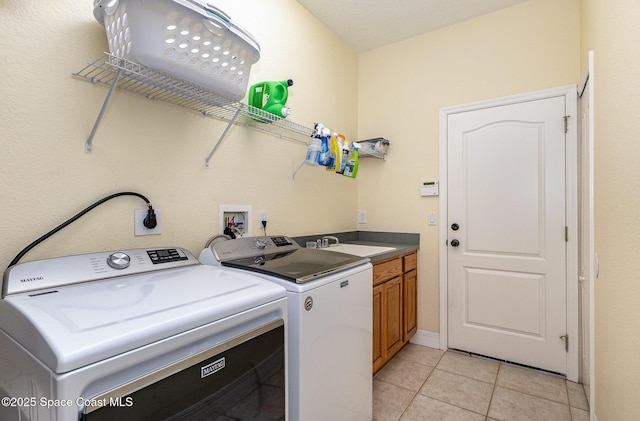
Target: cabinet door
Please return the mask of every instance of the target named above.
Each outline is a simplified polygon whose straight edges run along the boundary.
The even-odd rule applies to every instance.
[[[383,332],[383,342],[385,353],[385,359],[387,360],[393,356],[403,345],[403,311],[402,277],[397,277],[387,281],[384,285],[384,294],[383,305],[385,309],[386,317],[385,316],[386,328]]]
[[[417,270],[412,270],[404,274],[403,280],[404,310],[404,334],[403,341],[406,343],[417,331]]]
[[[382,334],[384,322],[383,309],[383,299],[384,285],[380,285],[373,288],[373,346],[372,350],[373,362],[373,372],[374,374],[381,368],[384,363],[383,347],[382,340],[383,335]]]

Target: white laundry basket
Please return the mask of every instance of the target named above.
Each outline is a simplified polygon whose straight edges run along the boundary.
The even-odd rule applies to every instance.
[[[94,16],[105,28],[111,54],[117,57],[126,58],[153,69],[162,71],[212,90],[228,98],[240,101],[246,93],[251,66],[259,60],[260,47],[252,35],[232,22],[228,15],[203,0],[94,0]]]

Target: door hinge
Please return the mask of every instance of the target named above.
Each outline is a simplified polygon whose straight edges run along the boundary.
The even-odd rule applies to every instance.
[[[568,242],[568,228],[569,227],[565,226],[565,242]]]
[[[568,352],[569,350],[569,335],[567,334],[565,335],[560,336],[560,340],[561,339],[565,341],[565,351]]]
[[[564,132],[567,133],[568,131],[568,119],[572,116],[565,115],[567,116],[563,116],[564,120]]]

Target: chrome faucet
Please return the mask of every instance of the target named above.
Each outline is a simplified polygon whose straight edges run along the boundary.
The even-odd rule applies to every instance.
[[[334,240],[335,242],[335,244],[339,244],[339,239],[337,237],[333,236],[324,236],[323,235],[322,240],[328,239],[326,240]]]

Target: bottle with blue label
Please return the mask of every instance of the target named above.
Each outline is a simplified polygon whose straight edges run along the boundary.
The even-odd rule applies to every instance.
[[[328,162],[326,166],[326,171],[336,172],[336,168],[339,168],[340,150],[338,139],[339,134],[335,133],[331,137],[328,142],[329,152],[329,158]]]
[[[314,130],[312,134],[314,138],[319,140],[320,144],[320,151],[318,155],[318,164],[326,167],[329,160],[329,147],[328,138],[331,132],[330,129],[326,128],[322,123],[316,122],[314,125]]]
[[[321,140],[318,138],[314,138],[311,144],[309,145],[304,163],[313,166],[318,166],[319,164],[318,162],[320,153],[322,149],[321,144]]]
[[[355,142],[352,142],[352,146],[353,150],[352,153],[352,157],[348,161],[345,167],[343,174],[344,176],[352,178],[356,178],[358,170],[359,163],[358,152],[359,144]]]
[[[323,166],[327,166],[329,163],[330,153],[328,141],[328,137],[327,135],[323,133],[324,134],[320,137],[321,143],[321,151],[319,155],[318,162],[319,164]]]

